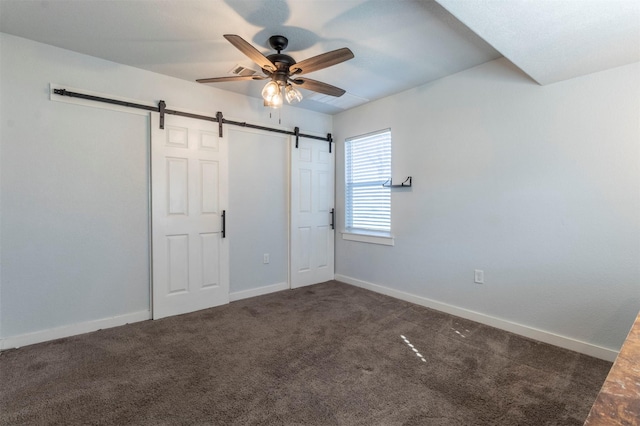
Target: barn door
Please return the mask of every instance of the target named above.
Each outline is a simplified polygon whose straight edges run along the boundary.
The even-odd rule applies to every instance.
[[[159,129],[159,114],[151,113],[152,213],[152,237],[153,319],[190,312],[229,303],[229,262],[228,253],[229,243],[223,234],[223,212],[227,204],[227,149],[226,140],[218,137],[218,126],[211,122],[170,115],[166,115],[164,130]]]
[[[330,152],[328,142],[310,139],[299,138],[298,148],[291,147],[291,267],[290,279],[292,288],[323,282],[334,278],[334,232],[333,227],[334,189],[334,154]],[[294,139],[291,144],[296,145]]]

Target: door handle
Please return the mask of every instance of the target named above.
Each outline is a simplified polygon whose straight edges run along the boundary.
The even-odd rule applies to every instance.
[[[224,238],[226,237],[226,210],[223,210],[221,216],[222,222],[222,226],[221,237]]]
[[[335,210],[333,207],[330,212],[331,217],[331,221],[330,225],[332,230],[336,229],[335,228]]]

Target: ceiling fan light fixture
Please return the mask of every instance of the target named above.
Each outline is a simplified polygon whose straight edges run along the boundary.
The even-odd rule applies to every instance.
[[[302,93],[290,84],[286,84],[288,85],[285,88],[285,96],[288,103],[290,104],[294,103],[299,102],[303,99]]]
[[[269,81],[264,87],[261,93],[264,100],[268,103],[272,103],[274,96],[278,95],[280,98],[280,104],[282,103],[282,99],[281,90],[280,86],[274,81]]]
[[[281,107],[283,103],[283,97],[280,91],[279,91],[273,95],[269,100],[265,100],[265,104],[270,107],[276,109]]]

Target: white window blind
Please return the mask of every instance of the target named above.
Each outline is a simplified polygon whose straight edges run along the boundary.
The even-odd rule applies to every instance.
[[[382,131],[355,137],[345,140],[345,150],[346,192],[345,196],[346,206],[346,228],[348,229],[390,232],[390,223],[391,199],[390,188],[381,186],[391,177],[391,135],[390,128]]]

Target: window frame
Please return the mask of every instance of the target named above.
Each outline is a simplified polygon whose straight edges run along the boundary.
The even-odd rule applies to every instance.
[[[391,177],[392,145],[391,127],[376,131],[351,137],[345,139],[345,154],[344,158],[345,174],[345,185],[344,190],[345,212],[344,217],[345,228],[341,235],[344,240],[394,246],[394,239],[391,233],[391,188],[382,189],[382,185]],[[381,190],[374,192],[372,196],[386,195],[383,207],[389,212],[386,216],[388,226],[384,229],[379,229],[364,227],[353,227],[353,216],[349,217],[353,212],[353,199],[349,194],[355,186],[352,181],[353,161],[353,143],[362,143],[368,139],[373,143],[384,143],[383,150],[381,155],[383,160],[382,173],[375,170],[376,166],[374,165],[358,178],[363,179],[368,173],[373,175],[371,181],[359,182],[355,185],[366,191],[375,189],[378,184]],[[380,146],[371,150],[360,151],[362,155],[367,156],[376,155],[376,151]],[[370,221],[375,222],[380,219],[380,214],[374,214]],[[382,135],[386,138],[382,141],[375,140],[376,137]]]

